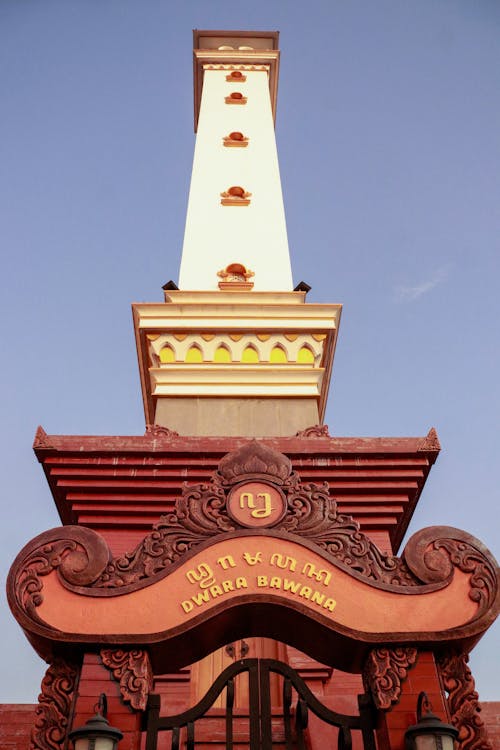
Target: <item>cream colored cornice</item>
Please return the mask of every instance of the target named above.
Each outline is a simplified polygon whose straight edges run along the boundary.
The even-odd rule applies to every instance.
[[[184,397],[234,397],[282,398],[298,397],[319,399],[324,372],[323,368],[312,369],[293,365],[266,365],[246,366],[241,364],[225,366],[204,363],[196,365],[177,364],[170,368],[149,368],[153,396]]]
[[[316,400],[321,418],[324,414],[341,313],[341,304],[305,304],[303,292],[197,292],[176,290],[166,292],[166,303],[137,303],[132,305],[146,419],[152,423],[155,411],[155,402],[158,398],[193,397],[231,397],[262,398],[299,397]],[[269,347],[282,347],[288,359],[284,362],[274,362]],[[257,352],[260,361],[250,363],[245,361],[243,349],[249,346]],[[228,350],[228,362],[215,361],[214,349],[221,345]],[[189,362],[189,348],[199,348],[201,362]],[[301,346],[311,351],[311,360],[307,363],[299,357]],[[162,358],[163,346],[168,350],[169,358]]]

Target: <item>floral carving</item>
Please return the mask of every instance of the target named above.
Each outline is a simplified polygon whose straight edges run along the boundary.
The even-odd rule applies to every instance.
[[[329,430],[327,425],[314,425],[297,432],[295,437],[307,437],[326,438],[330,438]]]
[[[438,665],[445,690],[448,694],[447,700],[452,723],[459,730],[458,741],[458,750],[493,750],[493,746],[488,739],[484,724],[479,714],[481,709],[478,700],[478,694],[475,689],[475,684],[468,663],[468,654],[459,652],[448,652],[438,658]]]
[[[49,667],[42,681],[38,705],[35,711],[35,722],[31,733],[30,750],[62,750],[66,739],[74,695],[76,682],[79,670],[76,665],[58,658]]]
[[[114,678],[120,683],[120,691],[124,701],[137,710],[145,710],[149,693],[153,685],[153,675],[147,651],[136,649],[132,650],[110,649],[101,649],[101,658],[105,666],[112,671]]]
[[[260,443],[256,440],[252,440],[236,450],[221,458],[215,478],[225,485],[233,484],[248,477],[257,477],[271,481],[278,484],[282,484],[292,475],[292,466],[290,460],[282,453]]]
[[[157,438],[164,438],[179,437],[179,433],[164,426],[159,425],[155,424],[147,424],[146,426],[145,435],[150,437]]]
[[[417,649],[412,647],[389,648],[385,647],[372,650],[367,658],[363,672],[363,679],[366,689],[371,692],[375,705],[378,709],[387,710],[400,699],[402,682],[406,679],[409,669],[415,664],[417,657]]]

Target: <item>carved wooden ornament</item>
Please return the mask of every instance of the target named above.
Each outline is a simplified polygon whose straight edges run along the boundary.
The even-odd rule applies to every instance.
[[[146,710],[148,696],[153,686],[153,674],[147,652],[139,649],[128,650],[118,649],[101,649],[101,658],[104,665],[111,670],[115,679],[119,682],[121,695],[125,703],[129,703],[135,710]]]
[[[445,690],[448,695],[447,701],[452,723],[458,729],[459,733],[457,741],[459,750],[494,750],[493,746],[487,737],[486,729],[480,715],[480,707],[473,677],[468,666],[469,654],[452,650],[442,654],[437,662]]]
[[[69,526],[48,531],[33,540],[19,554],[8,577],[8,595],[12,611],[42,656],[55,644],[95,643],[148,645],[153,661],[175,653],[180,664],[192,662],[222,643],[252,635],[266,636],[290,643],[328,664],[334,651],[341,654],[339,668],[360,669],[369,652],[379,644],[402,646],[419,643],[431,648],[448,643],[464,648],[484,632],[495,618],[499,608],[498,570],[494,558],[476,538],[449,526],[421,530],[410,539],[401,558],[384,555],[361,531],[352,517],[340,514],[326,484],[302,483],[287,457],[255,440],[223,458],[210,484],[187,485],[173,512],[163,516],[134,551],[112,559],[103,538],[89,529]],[[264,518],[265,526],[240,523],[236,514],[228,512],[228,496]],[[271,514],[278,498],[282,498],[284,513]],[[201,637],[206,621],[210,621],[210,638]],[[243,498],[233,488],[242,487]]]
[[[64,750],[74,697],[76,681],[80,669],[72,662],[57,658],[48,668],[42,681],[41,690],[35,712],[35,722],[31,733],[30,750]]]
[[[417,657],[417,649],[413,647],[402,647],[393,649],[385,647],[371,650],[363,670],[363,679],[366,689],[371,693],[375,705],[378,709],[387,710],[394,704],[398,702],[401,694],[402,684],[406,678],[409,669],[415,664]]]

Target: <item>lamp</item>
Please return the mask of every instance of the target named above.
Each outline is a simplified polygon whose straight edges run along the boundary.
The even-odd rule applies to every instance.
[[[107,712],[107,699],[105,694],[101,693],[99,700],[95,707],[96,714],[82,726],[72,730],[69,734],[69,738],[73,741],[75,750],[115,750],[118,743],[123,737],[123,733],[118,729],[110,725],[106,718]]]
[[[436,715],[432,713],[432,707],[426,693],[422,692],[418,695],[417,710],[417,724],[409,726],[405,734],[405,750],[452,750],[455,746],[454,742],[458,735],[458,730],[450,724],[443,723]]]

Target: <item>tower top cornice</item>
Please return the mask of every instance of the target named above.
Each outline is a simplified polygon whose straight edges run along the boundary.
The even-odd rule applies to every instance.
[[[205,69],[260,69],[266,71],[268,75],[272,110],[274,120],[276,115],[276,109],[280,52],[278,47],[279,39],[279,31],[243,31],[221,30],[195,30],[193,32],[194,99],[194,130],[197,132],[204,73]]]

